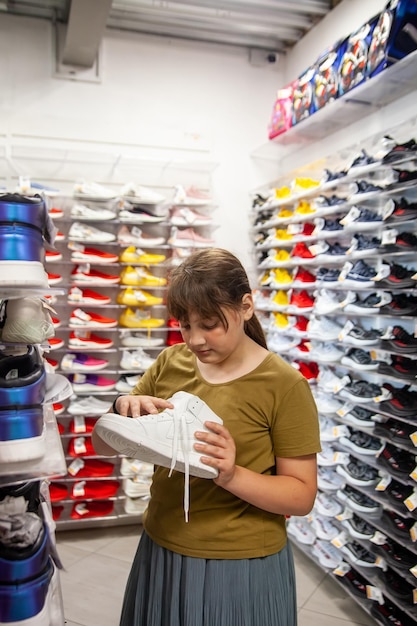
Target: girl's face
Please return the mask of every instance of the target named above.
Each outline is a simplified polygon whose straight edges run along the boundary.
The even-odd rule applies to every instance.
[[[196,313],[190,312],[189,319],[180,321],[180,328],[185,343],[201,362],[215,364],[221,363],[233,355],[242,343],[242,339],[246,336],[244,330],[244,322],[252,316],[252,310],[247,307],[243,306],[240,312],[229,309],[222,309],[228,324],[227,329],[219,318],[203,319]]]

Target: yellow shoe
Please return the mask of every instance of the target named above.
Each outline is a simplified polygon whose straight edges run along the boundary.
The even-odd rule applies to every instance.
[[[164,319],[153,318],[148,315],[148,313],[140,309],[132,310],[131,308],[127,308],[119,317],[119,324],[124,327],[129,328],[156,328],[160,327],[164,325]]]
[[[288,306],[289,302],[288,296],[287,292],[283,291],[284,290],[279,290],[273,295],[272,300],[273,303],[281,307],[283,307]]]
[[[289,233],[288,233],[286,229],[276,229],[275,236],[276,239],[279,240],[290,240],[294,237]]]
[[[286,328],[289,326],[289,322],[288,315],[279,312],[275,312],[271,314],[271,318],[273,325],[277,327],[278,328]]]
[[[293,212],[291,210],[283,208],[278,213],[276,217],[280,219],[289,218],[293,216]]]
[[[278,269],[271,270],[272,278],[272,282],[279,285],[291,284],[293,282],[293,278],[289,272],[285,269],[278,268]],[[270,281],[271,279],[271,275],[269,275]]]
[[[270,272],[268,271],[266,271],[259,279],[260,284],[264,286],[269,285],[271,279]]]
[[[289,187],[285,186],[282,186],[284,187],[274,189],[275,197],[276,199],[280,199],[287,198],[291,195],[291,191]]]
[[[128,248],[124,249],[119,258],[120,262],[125,263],[134,264],[136,263],[148,265],[149,264],[158,264],[164,262],[167,256],[160,254],[154,254],[146,253],[139,248],[135,248],[135,246],[129,246]]]
[[[320,185],[320,181],[315,180],[310,178],[300,178],[296,177],[292,183],[293,192],[301,192],[318,187]]]
[[[167,282],[165,278],[152,275],[146,268],[138,267],[134,268],[129,266],[122,270],[120,277],[120,281],[122,285],[152,287],[166,286]]]
[[[312,207],[310,203],[305,201],[301,201],[298,205],[295,211],[295,213],[300,214],[307,214],[314,213],[315,209]]]
[[[120,304],[130,306],[150,306],[159,305],[163,303],[163,297],[157,297],[149,293],[142,290],[135,290],[131,288],[127,288],[119,293],[117,297],[117,303]]]
[[[273,258],[275,262],[284,262],[288,261],[291,257],[291,255],[289,251],[282,249],[276,251],[276,253]]]

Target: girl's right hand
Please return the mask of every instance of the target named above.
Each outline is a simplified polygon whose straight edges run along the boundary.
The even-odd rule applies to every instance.
[[[116,400],[115,407],[119,414],[123,416],[135,418],[142,416],[140,415],[155,414],[162,410],[169,408],[174,408],[172,404],[166,400],[157,397],[141,395],[127,395],[123,396],[119,396]]]

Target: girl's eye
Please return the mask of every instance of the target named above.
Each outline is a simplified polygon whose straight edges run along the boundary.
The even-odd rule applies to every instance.
[[[203,326],[206,330],[210,330],[215,329],[218,325],[218,321],[214,321],[216,322],[205,323]]]

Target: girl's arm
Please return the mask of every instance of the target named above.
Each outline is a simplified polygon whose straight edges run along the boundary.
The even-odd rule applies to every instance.
[[[314,504],[317,491],[317,466],[315,454],[291,458],[276,458],[276,475],[264,475],[234,464],[236,454],[234,441],[229,432],[224,426],[209,421],[205,425],[210,429],[210,433],[198,432],[195,437],[200,441],[195,444],[195,449],[202,454],[201,461],[219,470],[219,476],[214,482],[241,499],[263,510],[278,514],[303,516],[310,512]]]

